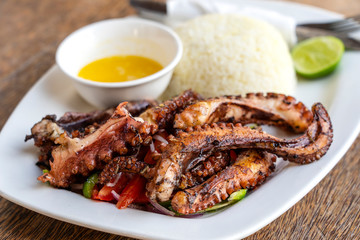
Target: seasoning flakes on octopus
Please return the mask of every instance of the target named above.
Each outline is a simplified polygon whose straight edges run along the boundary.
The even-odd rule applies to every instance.
[[[265,94],[253,93],[243,96],[227,96],[205,99],[190,89],[178,96],[161,104],[146,100],[128,103],[121,103],[116,108],[88,113],[67,113],[57,121],[55,115],[48,115],[35,125],[25,140],[33,139],[40,152],[39,160],[37,165],[46,171],[37,179],[54,187],[71,189],[75,186],[82,186],[83,194],[97,200],[113,202],[119,208],[133,207],[164,214],[182,216],[203,213],[208,209],[212,209],[225,201],[234,193],[245,189],[252,190],[262,184],[275,169],[275,162],[278,157],[298,164],[307,164],[319,159],[327,152],[332,142],[333,136],[332,124],[327,111],[321,103],[315,103],[310,110],[302,103],[296,101],[293,97],[272,93]],[[251,123],[274,126],[301,135],[291,139],[282,139],[265,132],[260,128],[252,128],[245,125]]]

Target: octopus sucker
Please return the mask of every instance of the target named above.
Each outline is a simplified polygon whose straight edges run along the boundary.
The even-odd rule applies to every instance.
[[[276,159],[276,157],[272,154],[255,150],[245,150],[239,154],[236,160],[233,164],[209,179],[203,183],[192,188],[189,188],[182,191],[178,191],[171,200],[171,204],[174,210],[182,214],[189,214],[209,208],[227,198],[232,193],[243,188],[252,189],[260,184],[270,175],[274,168],[273,164]]]
[[[218,151],[213,154],[203,161],[185,173],[181,175],[181,180],[179,186],[179,188],[183,189],[191,187],[199,184],[205,181],[205,179],[223,170],[230,162],[230,155],[229,151]]]
[[[302,103],[297,101],[292,97],[281,94],[269,93],[267,95],[259,94],[247,94],[246,97],[236,96],[227,96],[200,101],[187,107],[180,113],[176,115],[174,122],[174,128],[184,129],[195,126],[219,122],[240,122],[243,124],[252,123],[274,125],[289,129],[297,133],[304,132],[312,121],[312,112]]]
[[[311,107],[314,115],[312,124],[311,124],[305,134],[297,138],[288,140],[278,138],[256,129],[251,129],[240,124],[223,123],[207,125],[207,124],[200,127],[188,128],[186,132],[180,132],[176,141],[172,140],[163,153],[157,167],[157,171],[154,177],[148,184],[148,193],[150,198],[165,201],[169,200],[174,189],[178,186],[180,177],[184,171],[189,169],[188,166],[192,166],[208,157],[213,151],[229,149],[250,148],[262,149],[290,161],[302,164],[311,162],[318,159],[326,153],[332,141],[332,128],[329,116],[322,104],[318,103]],[[164,189],[166,184],[166,192],[158,189]],[[196,163],[194,164],[194,159],[196,159]],[[169,168],[170,164],[173,167]]]
[[[143,162],[138,161],[136,155],[131,155],[133,156],[119,156],[112,159],[105,165],[103,169],[99,175],[99,182],[102,184],[106,184],[106,183],[111,181],[119,172],[138,172],[145,167]]]
[[[186,107],[191,104],[203,98],[198,94],[190,90],[187,90],[178,96],[159,105],[155,107],[150,108],[138,116],[149,123],[156,125],[161,129],[169,127],[172,125],[176,113],[182,111]]]

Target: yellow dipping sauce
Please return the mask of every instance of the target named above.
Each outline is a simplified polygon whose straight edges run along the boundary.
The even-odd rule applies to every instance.
[[[78,76],[89,80],[100,82],[122,82],[129,81],[145,77],[157,72],[163,68],[161,64],[154,60],[145,57],[129,55],[124,56],[115,56],[103,58],[90,63],[83,67],[79,72]]]

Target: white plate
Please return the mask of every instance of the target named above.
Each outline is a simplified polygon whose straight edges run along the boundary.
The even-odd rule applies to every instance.
[[[30,133],[30,128],[46,114],[54,113],[60,116],[66,111],[86,111],[93,110],[76,93],[69,81],[60,71],[57,65],[50,69],[29,92],[20,103],[4,127],[0,137],[0,195],[20,205],[45,215],[71,223],[107,232],[139,238],[158,239],[238,239],[250,235],[275,219],[292,206],[314,187],[334,166],[345,153],[360,131],[360,111],[347,112],[352,107],[360,105],[360,86],[358,64],[360,60],[360,53],[347,51],[336,73],[327,78],[311,81],[300,82],[296,98],[303,101],[310,107],[312,103],[319,101],[323,102],[330,112],[334,128],[334,141],[329,151],[321,160],[311,164],[299,166],[290,164],[275,173],[269,181],[244,199],[242,202],[216,214],[194,219],[177,218],[131,209],[117,210],[113,204],[92,201],[72,192],[52,188],[35,180],[42,173],[35,165],[37,154],[31,142],[24,143],[24,136]],[[311,7],[281,2],[257,1],[227,1],[235,4],[250,5],[278,11],[292,16],[299,20],[319,20],[340,17],[333,13]]]

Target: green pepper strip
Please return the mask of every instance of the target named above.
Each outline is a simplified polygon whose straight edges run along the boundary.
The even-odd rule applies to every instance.
[[[83,186],[83,195],[87,198],[91,198],[92,194],[92,191],[95,185],[98,181],[98,173],[93,173],[95,174],[90,175],[86,181]]]
[[[245,196],[247,192],[247,189],[241,189],[231,194],[228,198],[228,199],[220,203],[216,204],[212,207],[205,209],[206,212],[211,212],[217,210],[218,210],[225,207],[235,203],[243,199]]]

